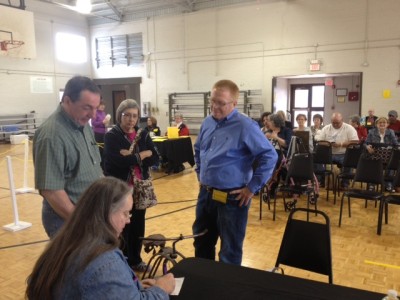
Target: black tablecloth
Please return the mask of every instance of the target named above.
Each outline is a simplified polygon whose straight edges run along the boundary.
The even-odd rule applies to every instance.
[[[168,162],[172,162],[175,164],[181,164],[187,161],[192,167],[196,163],[194,162],[193,149],[192,143],[190,137],[181,138],[173,139],[168,139],[160,141],[154,140],[153,141],[158,150],[160,155],[167,158]]]
[[[244,299],[248,300],[261,299],[297,300],[324,299],[332,299],[343,300],[347,299],[368,300],[379,300],[383,298],[383,294],[356,289],[294,277],[243,267],[226,264],[198,258],[188,258],[178,263],[171,271],[176,277],[185,277],[179,296],[171,296],[171,299],[188,299],[192,300],[199,299],[211,300],[234,299]]]

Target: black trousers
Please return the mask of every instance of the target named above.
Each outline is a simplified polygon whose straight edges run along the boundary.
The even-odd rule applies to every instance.
[[[103,152],[104,146],[104,140],[105,134],[103,133],[96,133],[95,131],[94,136],[95,134],[95,139],[96,143],[98,143],[103,144],[99,146],[99,150],[101,158],[101,162],[100,164],[102,169],[104,170],[104,156]]]
[[[121,244],[121,248],[125,256],[127,257],[129,265],[133,266],[139,264],[142,260],[141,256],[142,244],[142,240],[138,239],[141,237],[144,237],[145,231],[145,218],[146,210],[132,210],[132,216],[130,220],[130,223],[126,225],[122,233],[123,240]]]

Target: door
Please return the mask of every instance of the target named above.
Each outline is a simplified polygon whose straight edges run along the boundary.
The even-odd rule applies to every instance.
[[[322,84],[304,84],[300,85],[291,85],[291,105],[293,113],[291,121],[294,127],[298,127],[296,120],[297,114],[302,114],[306,115],[307,119],[306,127],[312,126],[312,120],[314,115],[318,113],[319,114],[324,115],[324,111],[325,101],[324,97],[325,93],[325,86]]]
[[[117,123],[116,112],[117,109],[120,104],[123,100],[126,100],[126,92],[125,90],[121,90],[119,91],[112,91],[113,110],[113,112],[115,123]]]

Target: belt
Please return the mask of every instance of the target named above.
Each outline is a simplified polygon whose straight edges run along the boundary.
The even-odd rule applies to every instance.
[[[209,186],[208,185],[200,184],[200,187],[206,190],[208,191],[206,192],[212,193],[213,190],[216,190],[229,193],[230,192],[234,190],[242,189],[245,186],[235,188],[227,189],[220,189]]]

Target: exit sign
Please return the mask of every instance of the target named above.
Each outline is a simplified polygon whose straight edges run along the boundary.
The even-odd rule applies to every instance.
[[[310,63],[309,68],[310,71],[320,71],[321,67],[321,65],[318,61],[318,63]]]

